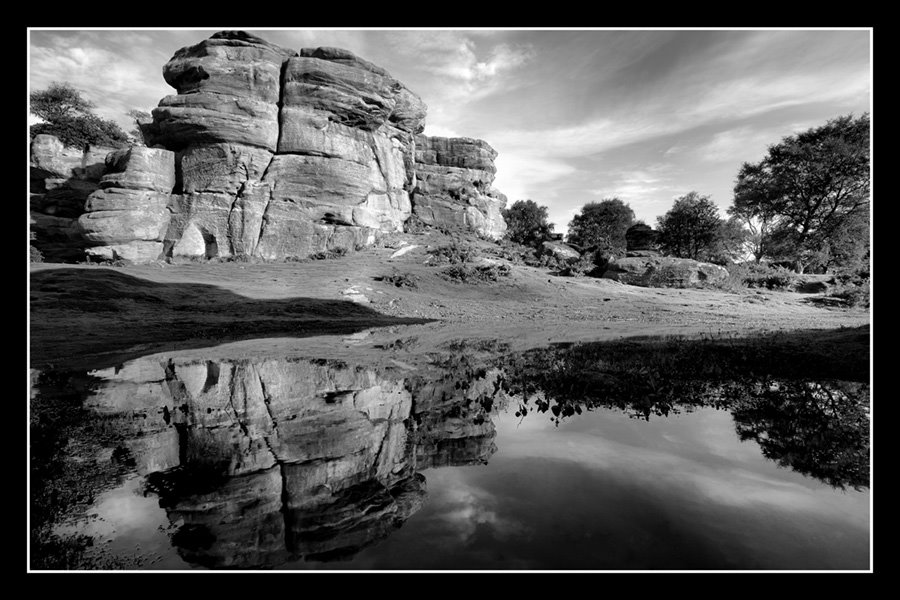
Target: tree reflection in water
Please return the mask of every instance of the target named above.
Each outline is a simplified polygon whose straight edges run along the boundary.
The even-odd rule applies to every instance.
[[[756,441],[767,459],[840,489],[851,488],[859,490],[869,487],[869,410],[868,355],[840,352],[840,341],[824,340],[813,346],[773,336],[766,338],[688,341],[651,339],[574,345],[566,343],[500,358],[504,375],[503,389],[518,402],[517,416],[549,412],[555,422],[599,407],[619,409],[636,418],[662,417],[697,407],[712,407],[731,411],[739,439]]]

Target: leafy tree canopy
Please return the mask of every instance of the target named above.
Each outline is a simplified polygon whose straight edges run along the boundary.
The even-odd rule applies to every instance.
[[[590,249],[610,255],[624,254],[626,247],[625,232],[635,221],[635,214],[628,204],[617,198],[609,198],[598,202],[592,202],[583,206],[580,213],[575,216],[569,224],[568,241],[584,250]]]
[[[723,231],[723,221],[718,215],[718,207],[708,197],[693,191],[685,195],[677,198],[672,208],[664,215],[658,218],[657,229],[659,233],[658,242],[663,252],[673,256],[698,260],[707,259],[715,252]]]
[[[839,264],[838,256],[858,256],[868,240],[868,234],[862,235],[861,223],[868,221],[868,207],[870,200],[870,117],[866,113],[856,119],[851,115],[829,120],[825,125],[783,138],[780,143],[770,146],[766,157],[758,163],[746,163],[741,167],[734,189],[734,204],[729,212],[759,226],[761,239],[758,258],[764,255],[772,259],[793,261],[801,272],[806,267]],[[854,238],[859,247],[854,249],[847,246]],[[835,254],[832,250],[836,243],[844,248]],[[856,232],[853,236],[847,236],[848,231]]]
[[[540,246],[542,242],[549,239],[553,226],[548,220],[548,208],[529,199],[516,201],[511,207],[501,212],[507,224],[507,230],[506,237],[512,241],[521,244],[534,247]]]
[[[83,97],[79,91],[69,84],[65,83],[51,83],[46,90],[35,91],[30,94],[30,111],[45,121],[30,126],[30,135],[49,134],[56,136],[65,146],[81,148],[86,144],[112,146],[121,146],[127,142],[127,136],[114,121],[102,119],[90,111],[96,106]]]

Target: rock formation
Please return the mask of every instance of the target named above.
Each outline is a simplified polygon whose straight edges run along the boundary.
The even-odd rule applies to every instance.
[[[105,161],[106,173],[100,180],[100,188],[87,198],[85,212],[78,220],[83,237],[92,246],[86,249],[86,255],[110,260],[121,259],[137,263],[154,261],[162,255],[163,243],[170,220],[170,214],[167,208],[175,181],[175,154],[169,150],[132,147],[108,153]]]
[[[639,223],[630,227],[625,234],[627,248],[626,257],[610,260],[602,277],[633,285],[647,287],[673,287],[684,288],[723,281],[728,277],[728,271],[721,266],[689,259],[665,256],[661,256],[657,244],[658,233],[646,224]]]
[[[472,230],[485,237],[499,240],[507,229],[501,213],[506,203],[506,197],[491,187],[496,171],[494,160],[497,155],[496,151],[484,141],[475,139],[416,136],[415,164],[416,184],[413,191],[414,213],[423,223],[448,229]]]
[[[657,244],[658,233],[649,226],[643,223],[639,223],[627,228],[625,235],[627,256],[659,256]]]
[[[633,285],[647,287],[693,287],[699,284],[723,281],[728,277],[728,271],[720,266],[688,259],[651,255],[644,256],[630,256],[610,261],[602,277]]]
[[[32,243],[44,256],[46,260],[56,262],[72,262],[84,259],[84,248],[87,244],[77,223],[79,216],[83,213],[87,198],[100,187],[100,180],[106,170],[105,157],[114,148],[102,147],[91,147],[87,149],[67,149],[54,135],[40,134],[32,139],[31,150],[30,183],[30,224]]]
[[[546,254],[549,254],[561,260],[576,260],[580,258],[581,254],[571,246],[562,242],[554,241],[543,241],[541,247],[541,251]]]
[[[240,255],[279,260],[335,250],[352,250],[373,244],[381,233],[400,231],[413,213],[425,224],[448,229],[461,229],[492,238],[502,237],[506,227],[500,213],[506,198],[493,188],[495,151],[480,139],[423,137],[426,107],[422,100],[385,70],[342,49],[325,47],[288,50],[241,31],[222,31],[192,46],[180,49],[163,68],[164,78],[178,93],[163,98],[141,128],[151,152],[119,153],[106,162],[101,192],[92,197],[79,224],[93,256],[143,262],[171,256],[206,258]],[[68,160],[46,138],[32,146],[33,163],[54,167]]]

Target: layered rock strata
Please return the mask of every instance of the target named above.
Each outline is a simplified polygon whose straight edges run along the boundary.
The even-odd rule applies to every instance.
[[[100,189],[90,194],[85,204],[85,211],[77,221],[84,240],[93,245],[85,250],[88,256],[110,260],[121,259],[137,263],[154,261],[162,255],[163,243],[170,219],[169,205],[171,192],[175,184],[175,155],[172,151],[142,147],[133,147],[108,153],[105,162],[105,173],[99,181]]]
[[[32,245],[41,252],[45,260],[52,262],[74,262],[84,259],[84,248],[86,244],[77,222],[83,213],[86,199],[100,187],[100,180],[106,170],[105,157],[114,148],[102,147],[90,147],[86,149],[66,148],[55,135],[39,134],[31,142],[30,184],[30,235]]]
[[[421,137],[427,108],[421,99],[383,69],[343,49],[323,47],[293,52],[246,33],[226,31],[177,52],[163,69],[164,78],[178,93],[164,98],[153,112],[153,121],[141,127],[148,144],[176,152],[176,183],[169,207],[172,216],[164,236],[164,256],[205,257],[244,255],[276,260],[371,246],[382,232],[402,231],[414,208],[425,224],[467,229],[489,237],[499,237],[506,228],[499,211],[505,200],[491,189],[496,152],[480,140]]]
[[[422,136],[427,108],[420,98],[385,70],[342,49],[325,47],[289,50],[241,31],[222,31],[195,45],[179,49],[163,69],[164,79],[177,93],[163,98],[152,113],[152,121],[139,124],[149,147],[173,153],[174,179],[167,165],[139,152],[93,161],[90,176],[77,178],[95,185],[48,183],[49,197],[42,186],[32,186],[41,196],[32,199],[33,228],[71,245],[77,240],[91,246],[88,256],[142,262],[171,257],[208,258],[245,255],[274,261],[371,246],[382,233],[402,231],[413,212],[423,224],[449,229],[460,229],[499,239],[506,229],[500,212],[506,199],[492,188],[496,152],[484,141],[465,138],[438,138]],[[83,156],[65,150],[53,136],[37,136],[32,149],[33,179],[70,181],[70,171]],[[62,196],[72,200],[59,215],[52,213]],[[99,186],[106,191],[92,196]]]
[[[425,224],[443,228],[473,231],[487,238],[496,239],[502,238],[506,230],[506,224],[500,211],[505,207],[506,197],[492,187],[496,171],[494,163],[497,153],[491,146],[482,140],[467,138],[449,138],[421,136],[416,137],[415,169],[416,181],[413,191],[414,214]]]

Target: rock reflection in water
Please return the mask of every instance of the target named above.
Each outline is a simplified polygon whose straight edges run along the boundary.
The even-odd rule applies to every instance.
[[[158,494],[171,522],[180,526],[172,541],[187,561],[210,567],[259,568],[298,559],[331,560],[349,556],[387,535],[421,507],[425,496],[425,478],[416,471],[433,466],[484,463],[494,450],[494,426],[480,402],[480,387],[495,389],[493,382],[460,391],[457,380],[412,384],[373,369],[354,368],[338,362],[287,360],[158,363],[144,358],[119,369],[93,373],[107,381],[88,402],[125,436],[124,445],[134,457],[138,472],[147,476],[149,488]],[[417,391],[415,410],[411,388]]]
[[[730,411],[738,438],[755,442],[766,459],[837,488],[865,489],[869,484],[869,387],[856,367],[847,369],[825,360],[788,361],[770,346],[757,344],[645,340],[554,346],[516,354],[503,347],[448,348],[414,370],[367,367],[323,360],[277,359],[254,360],[138,359],[118,368],[92,372],[93,389],[84,402],[102,428],[121,441],[115,452],[146,478],[147,492],[157,494],[173,529],[172,543],[184,561],[212,568],[272,568],[300,560],[320,562],[347,559],[387,536],[419,510],[426,500],[426,468],[486,464],[497,450],[493,414],[511,404],[520,418],[549,417],[557,422],[600,408],[619,410],[643,420],[708,406]]]

